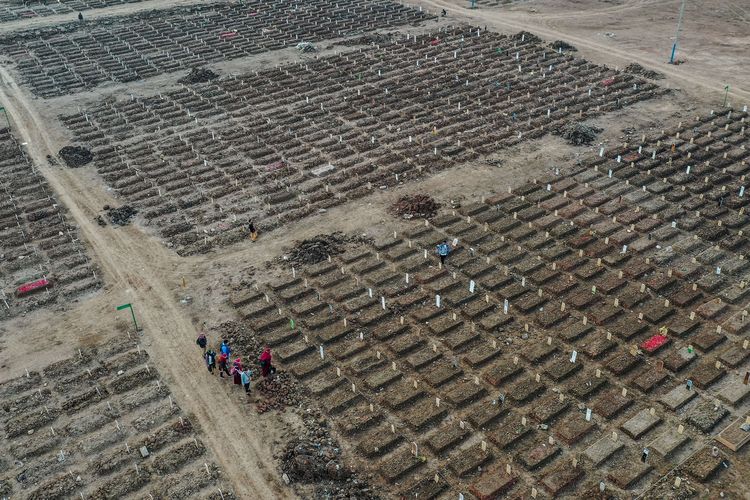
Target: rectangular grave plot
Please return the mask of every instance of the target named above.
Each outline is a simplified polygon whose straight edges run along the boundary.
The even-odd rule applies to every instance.
[[[602,376],[596,377],[595,373],[587,372],[586,373],[582,373],[569,381],[566,387],[568,392],[575,397],[585,401],[600,391],[608,385],[608,380]]]
[[[512,315],[508,315],[501,313],[496,313],[485,317],[479,322],[479,326],[489,333],[495,335],[503,332],[502,331],[503,327],[513,322],[514,319]]]
[[[438,352],[434,351],[432,347],[425,347],[410,355],[406,359],[406,363],[414,369],[419,370],[433,363],[443,356]]]
[[[443,391],[446,399],[457,407],[463,407],[485,395],[486,391],[483,386],[467,381],[462,381],[454,384],[446,390]]]
[[[455,353],[459,353],[470,348],[478,342],[481,336],[476,331],[472,332],[470,328],[463,328],[459,330],[454,330],[443,338],[443,342]]]
[[[314,350],[314,347],[300,340],[294,343],[285,345],[276,349],[275,353],[280,362],[285,363],[289,363],[306,355]]]
[[[606,435],[587,448],[584,454],[592,463],[593,467],[599,467],[606,461],[619,452],[625,447],[622,441],[613,439],[611,435]]]
[[[562,492],[570,489],[583,478],[584,474],[583,468],[578,466],[574,467],[563,461],[559,461],[554,465],[542,476],[541,483],[544,488],[554,497],[558,496]]]
[[[422,459],[415,456],[412,452],[409,446],[404,446],[394,452],[389,456],[382,459],[378,468],[379,474],[387,481],[393,483],[407,474],[424,465]]]
[[[679,349],[669,351],[662,359],[666,368],[676,374],[685,368],[696,359],[696,355],[694,351],[691,353],[687,347],[683,347]]]
[[[643,392],[647,393],[653,390],[657,386],[661,384],[668,376],[667,371],[652,367],[649,365],[645,365],[643,369],[631,379],[631,384]]]
[[[648,326],[642,322],[638,320],[636,315],[629,313],[623,314],[622,318],[618,319],[609,326],[609,330],[616,335],[624,340],[629,340],[639,335],[645,331]]]
[[[310,356],[310,357],[298,360],[291,369],[292,374],[297,378],[301,380],[308,378],[331,366],[329,360],[321,360],[319,356]]]
[[[570,446],[574,445],[583,439],[589,434],[596,429],[596,424],[592,421],[585,421],[585,414],[578,412],[571,412],[554,424],[553,429],[558,439]]]
[[[364,380],[366,386],[372,390],[380,390],[385,388],[396,382],[402,378],[402,373],[396,370],[392,370],[391,367],[384,366],[380,369],[375,371],[367,376]]]
[[[701,330],[691,338],[691,343],[702,351],[705,352],[709,352],[726,340],[726,336],[724,334],[708,328],[701,329]]]
[[[719,452],[718,456],[713,456],[711,447],[706,446],[694,454],[683,463],[682,468],[701,483],[707,482],[723,468],[722,463],[725,459],[723,453]]]
[[[383,341],[397,336],[407,332],[409,329],[409,325],[402,325],[398,323],[390,322],[386,322],[381,324],[380,324],[372,330],[372,335],[377,339]]]
[[[686,422],[690,424],[705,434],[711,432],[730,412],[722,405],[701,398],[697,405],[687,411],[685,415]]]
[[[568,310],[562,311],[560,305],[556,304],[550,304],[542,310],[535,313],[535,322],[541,327],[545,329],[549,329],[561,323],[570,316]]]
[[[483,318],[496,308],[496,305],[485,301],[486,300],[476,300],[462,306],[460,311],[470,319]]]
[[[387,342],[388,347],[397,355],[400,356],[407,355],[420,347],[424,344],[424,340],[412,334],[406,334],[395,338]]]
[[[383,369],[387,362],[385,356],[381,355],[379,359],[376,354],[368,352],[351,360],[348,365],[357,376],[364,376],[367,374],[376,370]]]
[[[486,364],[500,355],[501,351],[497,348],[493,348],[491,344],[479,344],[462,356],[464,362],[466,362],[471,368],[478,368]]]
[[[604,366],[614,374],[619,376],[627,373],[639,365],[639,359],[628,352],[615,352],[607,359]]]
[[[750,433],[741,428],[745,423],[745,416],[737,419],[719,433],[716,440],[732,451],[736,452],[743,448],[750,440]]]
[[[466,419],[477,429],[484,429],[504,415],[508,413],[509,409],[496,399],[481,401],[474,405],[467,413]]]
[[[341,342],[328,348],[328,352],[335,358],[339,360],[346,360],[367,350],[369,347],[367,343],[357,340],[352,340]]]
[[[643,463],[636,459],[631,460],[626,466],[618,467],[613,466],[607,476],[607,478],[620,488],[625,490],[630,489],[638,483],[642,479],[653,470],[652,465]]]
[[[550,445],[546,440],[534,442],[517,453],[518,461],[526,468],[531,471],[541,468],[552,460],[555,456],[561,452],[560,446],[554,445]]]
[[[620,426],[622,430],[633,439],[639,439],[648,432],[662,422],[661,419],[657,414],[651,415],[649,408],[644,408],[631,417]]]
[[[425,382],[434,388],[439,387],[464,374],[460,367],[456,366],[444,359],[440,359],[429,365],[423,366],[419,371],[424,378]]]
[[[517,477],[512,475],[508,475],[504,467],[500,467],[485,471],[480,478],[473,483],[469,488],[470,493],[475,496],[478,500],[494,500],[502,497],[511,491],[517,481]]]
[[[668,430],[662,434],[649,444],[648,447],[666,459],[670,459],[676,451],[689,442],[690,438],[685,434],[680,434],[675,430]]]
[[[338,425],[341,432],[346,435],[355,435],[366,431],[378,424],[383,420],[383,414],[378,411],[370,411],[369,405],[364,404],[362,405],[357,405],[347,410],[336,419]]]
[[[264,334],[263,337],[264,342],[271,347],[275,347],[286,343],[300,335],[300,331],[290,329],[288,325],[284,325],[284,326]]]
[[[305,380],[305,385],[313,396],[319,397],[329,393],[346,382],[348,380],[342,377],[337,377],[334,373],[330,372],[324,372],[306,381]]]
[[[540,395],[545,390],[545,386],[541,382],[537,382],[534,378],[529,378],[518,381],[510,387],[507,392],[507,397],[511,400],[517,403],[524,403],[530,401]]]
[[[578,343],[580,352],[592,359],[598,359],[618,345],[614,340],[610,339],[603,333],[598,333],[595,335],[589,336],[583,341],[576,342]]]
[[[697,320],[691,320],[688,315],[681,314],[669,319],[671,320],[666,323],[671,335],[675,335],[679,337],[685,337],[694,331],[700,324]]]
[[[455,447],[469,436],[470,432],[465,428],[462,429],[457,422],[451,422],[442,426],[429,434],[426,438],[426,444],[435,454],[440,455]]]
[[[494,456],[490,447],[483,451],[480,445],[476,445],[460,450],[452,455],[448,461],[448,467],[457,477],[462,478],[475,474],[486,464],[493,460]]]
[[[619,317],[623,314],[624,310],[609,303],[601,303],[593,305],[587,313],[589,320],[599,326],[604,325]]]
[[[403,441],[403,436],[397,433],[393,433],[388,425],[384,425],[367,432],[360,440],[356,448],[358,452],[367,458],[372,458],[382,456],[390,451]]]
[[[325,343],[334,342],[350,334],[354,331],[351,327],[345,327],[341,321],[337,321],[336,323],[327,326],[315,332],[315,336],[319,338],[321,342]]]
[[[520,353],[523,358],[532,363],[536,364],[542,362],[556,352],[558,348],[553,344],[548,344],[545,342],[538,342],[530,346],[524,346]]]
[[[424,398],[426,393],[418,387],[416,388],[411,384],[405,381],[399,383],[391,386],[385,391],[380,394],[379,399],[384,405],[393,409],[401,409],[410,406],[415,402],[422,398]]]
[[[750,356],[750,349],[746,349],[737,344],[732,344],[719,355],[719,359],[723,364],[733,368],[736,368],[743,364]]]
[[[569,409],[571,404],[569,398],[560,399],[559,393],[549,392],[542,397],[533,407],[529,416],[540,423],[549,425],[552,421],[561,415]]]
[[[416,431],[423,431],[442,419],[448,411],[448,407],[442,401],[438,407],[435,400],[431,398],[425,398],[418,401],[413,405],[398,412],[405,422]]]
[[[364,398],[360,393],[351,391],[351,389],[347,386],[343,386],[338,388],[323,398],[322,402],[323,402],[322,406],[327,409],[329,413],[334,414],[340,413],[357,403],[361,402]]]
[[[585,336],[591,332],[595,328],[589,324],[584,325],[581,321],[577,321],[565,327],[560,331],[559,335],[561,339],[567,342],[571,342],[579,339]]]
[[[664,406],[673,411],[676,411],[692,400],[697,396],[697,392],[692,389],[688,389],[685,384],[680,384],[672,389],[661,397],[659,400]]]
[[[445,312],[439,316],[432,319],[428,322],[427,327],[431,333],[437,336],[443,336],[457,329],[461,328],[464,324],[463,320],[459,319],[453,319],[450,313]]]
[[[597,396],[592,402],[592,408],[595,413],[607,419],[611,419],[614,418],[626,409],[632,405],[634,401],[631,397],[622,395],[621,389],[617,388],[612,388]]]
[[[573,364],[567,356],[562,356],[548,363],[544,370],[545,373],[556,382],[559,382],[571,376],[581,370],[583,367],[580,361],[574,363]]]
[[[439,476],[437,483],[434,478],[435,474],[429,472],[425,473],[419,472],[425,476],[418,480],[415,484],[409,485],[401,491],[400,498],[418,498],[424,500],[431,500],[439,497],[443,492],[449,488],[449,483]]]
[[[487,435],[488,439],[501,449],[511,449],[518,445],[524,439],[531,436],[534,432],[532,427],[528,421],[525,426],[522,421],[522,417],[516,413],[512,412],[505,416],[498,426],[488,432]]]
[[[696,386],[701,389],[706,389],[718,381],[725,376],[726,372],[723,367],[719,368],[716,367],[715,362],[709,359],[705,359],[691,371],[688,377],[692,380]]]
[[[522,367],[520,365],[513,363],[512,359],[504,358],[503,359],[495,363],[484,370],[482,376],[483,379],[494,387],[498,387],[511,381],[523,371]]]
[[[736,376],[733,380],[726,384],[724,388],[718,393],[718,398],[730,405],[735,406],[741,405],[750,394],[750,385],[745,385],[742,381],[741,376]]]

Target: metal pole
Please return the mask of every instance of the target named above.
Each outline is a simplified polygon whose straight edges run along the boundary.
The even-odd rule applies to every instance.
[[[669,63],[674,65],[674,60],[678,43],[681,26],[685,8],[687,0],[682,0],[682,1],[679,13],[675,37],[671,52]]]

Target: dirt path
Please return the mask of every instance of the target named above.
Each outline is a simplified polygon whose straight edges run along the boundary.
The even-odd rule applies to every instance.
[[[575,45],[579,50],[585,49],[585,57],[593,62],[602,62],[611,66],[618,65],[622,67],[630,63],[635,62],[647,68],[656,70],[664,74],[668,82],[682,87],[694,94],[718,95],[726,83],[713,75],[703,75],[694,68],[668,65],[643,52],[621,49],[593,41],[588,37],[571,33],[570,30],[556,28],[553,24],[557,20],[567,17],[577,17],[566,14],[556,15],[538,15],[530,16],[524,12],[495,10],[487,8],[473,10],[456,4],[454,0],[418,0],[416,3],[436,13],[445,8],[452,16],[458,15],[459,20],[471,22],[476,25],[489,26],[508,32],[526,30],[549,40],[562,39]],[[639,0],[622,6],[599,9],[586,9],[581,15],[588,18],[600,15],[609,15],[613,13],[641,7],[647,4],[651,5],[660,4],[662,0]],[[741,87],[736,83],[730,88],[729,96],[737,98],[742,102],[750,102],[750,89],[745,81]]]
[[[144,341],[152,359],[170,359],[159,365],[180,405],[188,412],[193,413],[205,433],[207,444],[227,476],[233,482],[239,498],[284,498],[292,495],[274,479],[278,475],[269,468],[268,445],[253,432],[256,415],[247,413],[226,391],[217,390],[214,383],[207,383],[205,368],[192,341],[195,329],[168,284],[177,282],[180,259],[154,239],[143,237],[143,233],[135,227],[113,228],[100,228],[92,221],[102,206],[113,201],[104,191],[84,189],[78,178],[68,170],[48,167],[46,154],[55,155],[61,145],[55,144],[43,132],[45,127],[35,109],[19,89],[6,69],[0,67],[0,98],[13,121],[13,130],[27,146],[29,154],[79,225],[82,236],[91,246],[92,254],[99,263],[114,303],[132,302],[147,329]]]

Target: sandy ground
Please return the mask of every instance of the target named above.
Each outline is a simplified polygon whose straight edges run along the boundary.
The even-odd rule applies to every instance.
[[[387,214],[386,207],[402,193],[426,190],[442,202],[475,200],[572,162],[587,151],[550,136],[502,152],[500,168],[483,162],[454,169],[416,183],[379,193],[263,236],[256,243],[242,242],[213,255],[179,258],[139,224],[121,228],[100,227],[93,221],[104,205],[117,203],[90,166],[73,171],[49,165],[45,156],[54,155],[69,139],[54,118],[61,111],[111,93],[122,93],[122,87],[103,87],[94,92],[58,98],[49,102],[37,99],[16,84],[15,75],[0,66],[0,99],[12,120],[13,129],[28,145],[28,150],[79,226],[91,254],[104,274],[105,289],[61,311],[45,310],[0,325],[0,382],[37,363],[43,365],[67,356],[70,350],[59,347],[99,342],[101,336],[123,334],[129,320],[113,310],[120,303],[132,302],[144,330],[143,343],[166,377],[179,404],[194,414],[206,435],[206,441],[243,498],[283,498],[294,494],[282,484],[267,450],[269,440],[280,438],[295,422],[261,417],[247,410],[232,394],[205,383],[205,370],[193,344],[196,330],[204,320],[219,322],[232,314],[224,304],[228,279],[251,268],[263,272],[267,263],[298,239],[334,230],[380,236],[399,229],[399,223]],[[433,11],[447,8],[450,17],[443,22],[470,22],[508,33],[527,30],[550,40],[563,39],[576,46],[581,57],[620,68],[632,61],[666,74],[660,84],[677,90],[672,95],[599,118],[593,122],[603,127],[602,142],[627,141],[626,128],[633,127],[639,135],[671,120],[721,106],[724,85],[730,84],[730,102],[738,106],[750,101],[750,69],[746,63],[750,40],[748,9],[737,2],[711,0],[688,6],[678,58],[687,61],[679,66],[666,65],[679,1],[633,0],[618,2],[544,0],[519,3],[505,8],[468,10],[468,2],[426,0],[418,3]],[[236,61],[219,68],[225,72],[237,72],[301,57],[289,50]],[[182,1],[152,1],[89,12],[88,18],[187,3]],[[140,93],[175,81],[178,73],[131,85]],[[0,30],[55,24],[63,19],[51,17],[1,25]],[[182,305],[179,299],[187,295],[197,297],[192,306]]]

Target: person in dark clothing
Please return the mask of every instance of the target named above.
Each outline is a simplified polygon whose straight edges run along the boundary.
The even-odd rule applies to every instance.
[[[275,368],[272,364],[272,355],[271,350],[269,346],[265,346],[264,350],[260,356],[259,361],[261,368],[261,376],[266,377],[276,372]]]
[[[257,230],[254,225],[254,221],[250,221],[248,225],[248,229],[250,234],[251,241],[256,241],[257,237]]]
[[[441,16],[442,17],[446,17],[447,13],[448,12],[444,9],[442,9]]]
[[[196,343],[203,351],[205,357],[207,344],[207,339],[204,333],[202,331],[198,336],[196,340]]]
[[[209,373],[213,374],[214,369],[216,365],[216,353],[212,350],[208,350],[205,354],[205,359]]]
[[[81,23],[83,20],[83,16],[81,12],[79,12],[78,15],[78,19]]]

